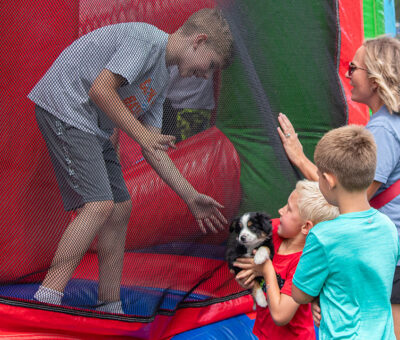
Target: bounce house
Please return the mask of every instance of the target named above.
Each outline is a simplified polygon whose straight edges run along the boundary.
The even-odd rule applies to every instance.
[[[357,48],[365,38],[387,33],[394,34],[394,1],[390,0],[219,1],[209,0],[117,0],[9,1],[2,4],[1,85],[3,97],[1,109],[2,135],[0,238],[0,337],[20,339],[208,339],[256,339],[251,330],[255,315],[251,296],[237,284],[224,258],[228,227],[218,233],[202,233],[184,202],[160,178],[142,156],[138,145],[124,134],[120,134],[119,149],[124,176],[133,204],[128,229],[121,286],[121,299],[125,314],[95,311],[99,275],[96,238],[67,285],[61,306],[36,302],[32,297],[46,275],[63,232],[74,216],[64,210],[51,162],[35,120],[34,105],[26,96],[64,49],[81,36],[103,26],[132,21],[149,23],[168,33],[173,33],[193,13],[201,8],[220,7],[228,21],[235,40],[235,60],[229,68],[214,73],[212,83],[213,103],[209,127],[177,143],[177,148],[168,152],[175,165],[196,190],[212,197],[224,206],[222,212],[228,221],[244,211],[265,211],[278,218],[277,210],[283,206],[300,175],[287,159],[277,132],[277,114],[282,111],[290,118],[309,158],[321,136],[330,129],[349,123],[366,124],[369,118],[368,109],[350,100],[349,84],[345,77],[347,67]]]

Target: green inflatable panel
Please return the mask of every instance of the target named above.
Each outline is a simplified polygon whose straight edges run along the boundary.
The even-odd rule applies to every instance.
[[[385,34],[385,28],[384,5],[384,0],[363,0],[363,7],[364,29],[364,38],[372,38],[380,35]]]
[[[290,118],[298,133],[307,155],[312,158],[315,145],[324,133],[329,130],[347,123],[347,108],[338,74],[339,39],[336,1],[326,0],[304,0],[302,1],[250,1],[238,2],[237,8],[228,13],[230,24],[235,36],[237,53],[234,64],[222,73],[222,86],[219,100],[217,125],[228,137],[234,145],[241,158],[241,182],[243,194],[240,212],[259,210],[264,210],[276,218],[278,209],[286,203],[288,196],[300,177],[288,161],[276,131],[278,112],[284,112]]]

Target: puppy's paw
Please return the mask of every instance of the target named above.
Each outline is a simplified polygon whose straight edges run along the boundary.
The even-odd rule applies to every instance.
[[[260,264],[264,263],[267,259],[269,259],[270,252],[268,248],[266,247],[260,247],[257,251],[254,257],[254,260],[255,264]]]
[[[256,289],[254,293],[254,299],[258,306],[263,307],[263,308],[267,307],[267,300],[265,295],[262,290],[263,289]]]

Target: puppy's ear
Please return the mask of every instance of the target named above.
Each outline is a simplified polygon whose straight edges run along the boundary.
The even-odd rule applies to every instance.
[[[258,220],[264,231],[268,234],[270,233],[272,229],[272,225],[270,216],[266,213],[264,212],[258,212],[256,216]]]
[[[238,217],[234,219],[233,219],[230,225],[229,230],[231,233],[234,232],[239,221],[239,217]]]

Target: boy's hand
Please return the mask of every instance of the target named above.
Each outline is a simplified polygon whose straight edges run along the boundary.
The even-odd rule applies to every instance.
[[[233,264],[234,266],[242,269],[242,271],[237,274],[236,279],[239,280],[243,280],[244,284],[247,285],[257,277],[262,276],[263,276],[263,268],[266,263],[270,261],[271,260],[267,259],[266,262],[257,265],[254,261],[254,258],[243,257],[241,258],[237,258]]]
[[[315,298],[311,303],[311,308],[314,322],[317,327],[320,327],[321,315],[321,311],[319,303],[319,298]]]
[[[175,148],[175,143],[176,137],[169,135],[165,135],[154,132],[148,131],[148,133],[137,141],[142,148],[143,149],[154,156],[158,160],[160,160],[156,153],[159,150],[163,151],[167,151],[169,147]]]
[[[241,274],[241,272],[239,272],[235,279],[240,286],[245,289],[252,289],[254,285],[254,280],[252,280],[248,283],[247,277],[243,279],[241,277],[239,274]],[[236,273],[232,270],[231,269],[231,274],[235,274]]]
[[[194,198],[186,202],[190,210],[194,216],[200,228],[203,233],[207,233],[205,225],[213,232],[218,233],[217,228],[224,231],[224,224],[227,224],[228,222],[224,216],[219,210],[220,209],[225,208],[212,198],[206,195],[198,193]]]
[[[257,276],[252,269],[246,269],[248,270],[243,270],[238,273],[235,278],[239,285],[246,289],[249,289],[245,287],[251,287],[254,285],[254,281]],[[241,266],[238,266],[234,263],[235,266],[239,267]]]

